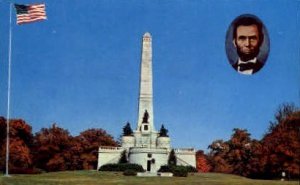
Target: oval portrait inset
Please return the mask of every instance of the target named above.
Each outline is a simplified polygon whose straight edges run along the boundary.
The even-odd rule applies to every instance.
[[[265,64],[269,53],[270,47],[270,42],[267,30],[261,20],[257,17],[253,15],[249,14],[243,14],[234,19],[227,31],[225,45],[226,49],[226,53],[231,66],[238,72],[241,74],[250,75],[254,74],[261,70]]]

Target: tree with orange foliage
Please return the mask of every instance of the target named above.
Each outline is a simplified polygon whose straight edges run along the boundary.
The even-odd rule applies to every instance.
[[[209,172],[211,168],[211,167],[208,162],[207,157],[202,150],[198,150],[196,153],[196,167],[199,173],[200,172],[204,172],[202,173]]]

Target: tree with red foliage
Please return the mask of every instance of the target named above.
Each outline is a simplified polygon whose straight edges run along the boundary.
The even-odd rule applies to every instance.
[[[253,140],[251,144],[251,148],[252,154],[250,157],[249,161],[249,165],[250,165],[248,169],[247,176],[251,178],[267,178],[265,174],[265,170],[267,158],[267,154],[264,146],[261,141],[255,140]]]
[[[79,155],[78,160],[81,161],[82,165],[82,169],[96,169],[97,165],[98,157],[98,152],[99,146],[117,146],[117,142],[115,141],[114,140],[112,136],[108,134],[105,130],[101,129],[97,129],[93,128],[94,129],[89,129],[80,133],[80,135],[75,138],[75,141],[81,145],[81,150],[76,151]]]
[[[0,171],[3,171],[5,167],[5,155],[6,139],[6,119],[4,117],[0,117],[0,131],[1,129],[0,136]]]
[[[97,165],[98,155],[98,150],[99,146],[117,146],[117,143],[113,139],[113,137],[108,134],[104,130],[100,129],[89,129],[83,132],[81,132],[79,136],[72,137],[67,130],[61,128],[54,124],[49,128],[44,128],[35,135],[34,143],[35,149],[35,163],[37,167],[49,171],[75,170],[90,169],[96,169]]]
[[[249,162],[253,155],[252,140],[247,130],[235,128],[231,137],[229,141],[224,142],[221,140],[214,141],[209,147],[211,151],[209,155],[210,163],[212,166],[212,170],[216,172],[231,173],[240,175],[245,176],[249,175],[249,171],[251,167]]]
[[[231,167],[226,159],[226,155],[229,149],[229,147],[227,143],[222,140],[217,140],[207,147],[211,150],[209,151],[208,158],[209,163],[211,166],[211,171],[215,172],[226,173],[230,173],[232,172],[232,168]]]
[[[228,142],[229,148],[229,150],[226,156],[227,158],[228,163],[232,166],[232,173],[244,176],[247,176],[249,171],[250,167],[249,161],[252,155],[251,144],[252,146],[252,138],[251,140],[250,135],[247,131],[248,130],[240,129],[236,129],[233,129],[234,132],[231,138]]]
[[[31,126],[27,124],[24,120],[18,119],[12,119],[9,124],[10,128],[10,134],[9,132],[10,139],[9,152],[10,150],[9,161],[9,169],[13,171],[15,170],[22,169],[31,168],[32,166],[32,155],[30,151],[30,147],[32,146],[33,138]],[[6,119],[2,117],[0,119],[0,129],[4,131],[0,133],[0,145],[1,143],[0,154],[1,158],[0,169],[4,169],[5,163],[4,165],[6,153]]]
[[[288,177],[295,178],[300,175],[300,111],[294,105],[284,104],[278,110],[275,115],[275,121],[270,122],[269,132],[265,135],[261,141],[252,140],[247,130],[235,129],[233,134],[229,141],[224,142],[221,140],[214,141],[209,147],[211,150],[208,157],[213,171],[217,172],[230,173],[246,176],[253,178],[279,178],[282,172],[286,173]]]
[[[199,173],[200,172],[209,172],[211,168],[211,167],[208,162],[207,157],[202,150],[198,150],[196,153],[196,167]]]
[[[292,107],[286,107],[292,105],[284,105],[276,115],[280,115],[281,118],[276,117],[277,123],[272,125],[270,131],[266,134],[262,140],[262,144],[265,146],[264,151],[265,155],[267,155],[266,163],[265,172],[268,177],[278,177],[283,171],[290,177],[296,177],[300,175],[300,128],[300,111]],[[293,109],[293,112],[289,111]]]
[[[34,141],[34,149],[33,147],[34,155],[34,162],[37,167],[43,169],[47,171],[58,171],[65,170],[70,168],[70,160],[68,152],[71,148],[72,137],[67,130],[59,127],[54,123],[50,128],[43,128],[35,134]]]
[[[81,156],[83,152],[83,147],[81,142],[80,142],[76,137],[71,140],[70,149],[68,151],[64,151],[64,156],[66,156],[69,160],[69,166],[68,170],[81,170],[83,169],[83,165],[84,159],[81,158]]]

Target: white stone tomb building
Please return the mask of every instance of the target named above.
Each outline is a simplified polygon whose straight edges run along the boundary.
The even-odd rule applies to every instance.
[[[110,163],[118,163],[123,152],[126,151],[129,163],[141,164],[146,172],[157,172],[162,165],[167,165],[169,156],[172,149],[170,145],[170,138],[167,136],[160,136],[159,132],[156,131],[154,126],[153,103],[152,68],[152,38],[150,33],[145,33],[142,42],[142,54],[140,80],[140,87],[137,128],[136,129],[131,136],[122,136],[122,140],[121,147],[110,147],[100,146],[98,156],[98,169],[103,165]],[[191,166],[196,167],[195,150],[194,148],[186,148],[182,149],[174,149],[177,161],[177,165]]]

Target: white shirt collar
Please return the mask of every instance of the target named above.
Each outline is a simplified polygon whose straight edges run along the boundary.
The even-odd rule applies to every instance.
[[[252,59],[247,61],[242,61],[239,57],[238,64],[254,63],[258,62],[257,61],[257,58],[256,57]]]

